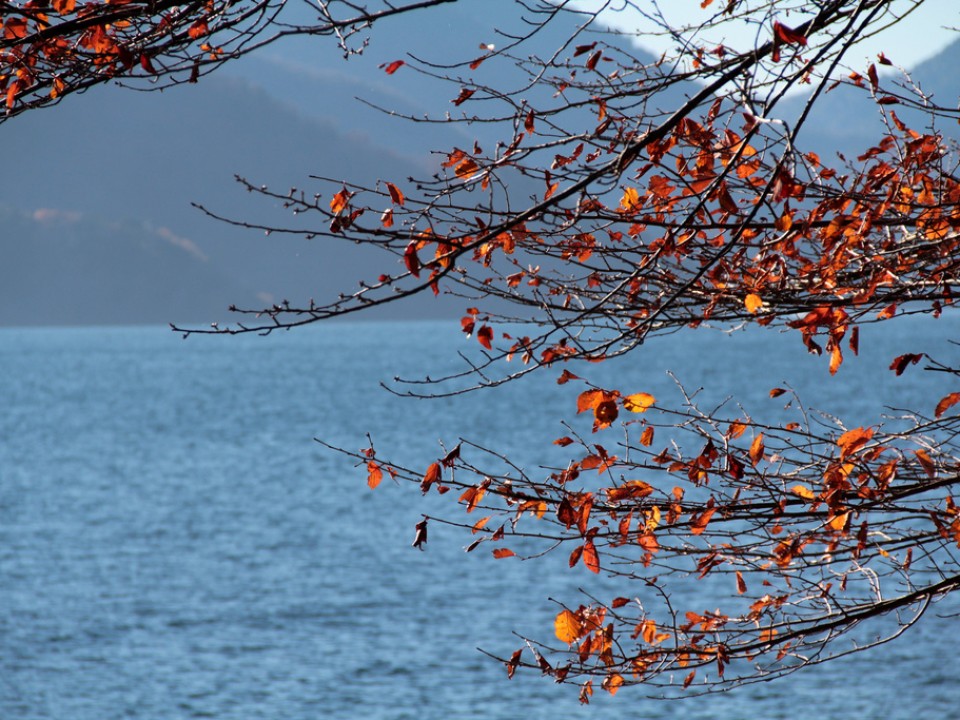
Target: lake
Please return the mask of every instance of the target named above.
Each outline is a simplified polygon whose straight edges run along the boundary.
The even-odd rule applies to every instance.
[[[900,641],[774,682],[748,686],[724,695],[660,703],[629,687],[613,698],[598,690],[590,707],[579,706],[576,690],[524,671],[508,682],[504,668],[475,649],[508,654],[520,645],[511,631],[547,638],[559,600],[578,603],[577,588],[594,579],[555,562],[495,561],[488,551],[464,554],[465,535],[434,524],[425,553],[411,548],[414,525],[424,510],[417,487],[384,483],[372,492],[360,467],[314,442],[315,436],[348,449],[364,448],[370,431],[380,452],[423,467],[461,436],[505,449],[525,464],[541,464],[574,406],[576,387],[554,385],[555,373],[484,393],[440,401],[406,401],[381,390],[377,381],[454,369],[457,350],[478,345],[464,340],[456,322],[342,323],[264,338],[181,338],[163,327],[0,330],[0,429],[0,718],[74,720],[185,718],[261,719],[356,718],[395,720],[620,717],[710,719],[883,717],[888,720],[956,716],[955,599],[946,599]],[[863,330],[860,358],[848,358],[836,379],[828,376],[825,359],[806,356],[797,334],[699,332],[664,338],[617,363],[589,367],[590,379],[667,399],[678,392],[665,371],[672,368],[688,388],[706,385],[705,396],[734,394],[749,408],[770,407],[769,388],[788,382],[816,407],[868,421],[888,403],[905,407],[918,397],[937,399],[957,389],[946,375],[912,368],[898,379],[886,368],[894,355],[928,350],[945,360],[957,360],[946,339],[960,337],[958,319],[951,317]]]

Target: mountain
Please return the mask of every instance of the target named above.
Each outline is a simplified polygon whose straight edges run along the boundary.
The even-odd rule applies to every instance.
[[[225,295],[247,306],[264,300],[212,266],[207,256],[189,240],[179,236],[167,228],[129,221],[106,220],[76,213],[41,208],[29,214],[7,208],[0,210],[0,220],[6,237],[17,239],[4,245],[4,261],[0,266],[0,284],[3,300],[0,304],[0,325],[86,324],[94,317],[99,324],[163,323],[171,321],[196,323],[226,318]]]
[[[487,0],[452,4],[384,22],[371,32],[362,53],[346,59],[330,38],[293,39],[232,63],[199,83],[147,94],[109,86],[67,98],[53,109],[24,114],[5,122],[1,131],[4,172],[0,174],[0,216],[6,219],[0,247],[7,258],[0,298],[0,324],[51,324],[222,320],[227,305],[262,305],[288,298],[293,304],[325,300],[355,288],[357,282],[400,267],[399,261],[328,240],[273,235],[216,221],[190,205],[195,201],[222,216],[246,222],[304,229],[323,219],[291,216],[279,203],[249,193],[232,180],[236,174],[284,193],[293,185],[310,195],[330,190],[310,178],[310,174],[368,184],[387,179],[403,187],[408,178],[429,175],[452,148],[492,144],[504,134],[491,125],[444,122],[463,111],[451,103],[462,86],[482,84],[523,91],[524,99],[539,110],[564,102],[545,87],[525,88],[528,76],[508,62],[486,61],[478,67],[435,68],[454,77],[446,86],[415,70],[412,57],[434,63],[468,61],[482,55],[481,42],[503,47],[532,27],[512,0]],[[862,92],[840,87],[822,97],[803,133],[804,144],[825,153],[839,149],[854,158],[876,134],[876,110]],[[946,104],[955,103],[960,42],[916,70],[914,77]],[[427,316],[447,312],[448,303],[425,296],[385,310],[387,316]],[[568,39],[573,27],[567,19],[543,29],[542,47],[557,47]],[[399,58],[409,63],[389,76],[380,67]],[[415,123],[372,108],[371,104],[419,119]],[[594,108],[584,109],[584,129],[595,126]],[[507,111],[508,106],[492,98],[485,107]],[[511,190],[525,197],[527,189],[514,183]],[[111,289],[98,295],[93,286]],[[530,192],[542,192],[542,180]]]

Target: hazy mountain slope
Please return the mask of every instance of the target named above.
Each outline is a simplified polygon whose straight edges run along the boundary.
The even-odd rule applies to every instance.
[[[0,207],[0,220],[4,229],[3,260],[0,264],[0,325],[83,324],[94,318],[101,324],[161,323],[170,321],[197,322],[226,318],[229,301],[248,304],[258,301],[254,293],[217,270],[199,249],[167,228],[126,221],[116,221],[51,210],[38,210],[30,214]]]

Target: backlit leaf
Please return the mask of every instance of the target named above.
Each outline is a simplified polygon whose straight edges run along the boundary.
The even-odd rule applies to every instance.
[[[401,67],[406,63],[402,60],[396,60],[389,63],[382,64],[378,67],[384,70],[388,74],[392,75]]]
[[[592,572],[599,573],[600,567],[597,550],[593,542],[589,540],[583,545],[583,558],[585,566]]]
[[[368,475],[368,486],[372,489],[376,488],[379,485],[383,478],[383,473],[379,464],[372,460],[367,463]]]
[[[441,478],[441,469],[440,464],[435,462],[429,466],[421,483],[420,487],[422,492],[424,493],[428,492],[431,486],[435,483],[439,482]]]
[[[755,315],[762,307],[763,303],[762,299],[759,295],[751,293],[745,297],[744,302],[747,311]]]
[[[960,402],[960,392],[954,392],[942,398],[936,406],[935,413],[936,418],[940,418],[947,410],[958,402]]]
[[[555,617],[555,633],[557,638],[563,643],[570,644],[576,641],[582,635],[582,625],[577,615],[570,610],[564,609]]]
[[[516,554],[511,550],[507,548],[499,548],[492,551],[495,559],[501,559],[515,556]]]
[[[655,397],[647,393],[635,393],[624,398],[624,408],[630,412],[639,413],[643,413],[655,403]]]
[[[749,452],[750,459],[754,467],[763,459],[764,453],[764,447],[763,434],[759,433],[754,439],[751,445]]]

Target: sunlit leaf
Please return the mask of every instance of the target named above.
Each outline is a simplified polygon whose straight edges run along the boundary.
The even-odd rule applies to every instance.
[[[501,559],[515,556],[516,554],[511,550],[507,548],[500,548],[493,550],[493,556],[497,559]]]
[[[763,302],[762,298],[756,294],[752,293],[745,296],[744,303],[746,308],[751,314],[755,314],[762,308]]]
[[[381,482],[383,478],[383,473],[380,465],[376,462],[372,460],[367,463],[368,475],[368,486],[372,489],[376,488]]]
[[[653,395],[643,392],[629,395],[624,398],[624,408],[629,411],[635,413],[643,413],[653,405],[656,401]]]
[[[960,392],[954,392],[942,398],[938,403],[935,410],[935,417],[940,418],[947,410],[958,402],[960,402]]]
[[[577,615],[570,610],[564,609],[555,617],[555,633],[557,637],[561,642],[569,644],[575,642],[582,634],[582,625]]]
[[[382,64],[378,67],[384,70],[388,74],[392,75],[401,67],[406,63],[402,60],[396,60],[389,63]]]

